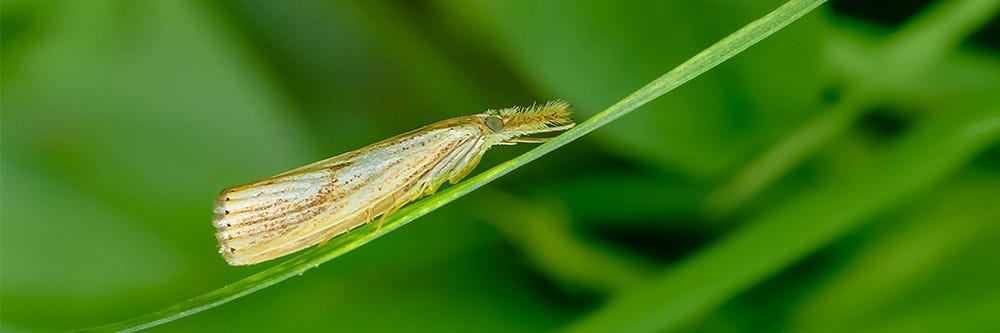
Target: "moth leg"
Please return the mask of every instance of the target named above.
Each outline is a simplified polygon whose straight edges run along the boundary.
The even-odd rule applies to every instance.
[[[549,141],[553,138],[547,138],[525,137],[518,137],[520,138],[515,138],[504,141],[499,144],[512,145],[519,143],[544,143]]]
[[[331,234],[320,241],[317,246],[319,247],[323,246],[330,240],[338,235],[340,235],[340,233],[333,233]],[[350,231],[350,229],[348,229],[343,232],[344,233],[346,233]]]
[[[376,227],[376,232],[380,231],[382,226],[389,215],[391,215],[407,204],[409,202],[404,194],[404,200],[399,200],[396,193],[392,193],[392,203],[390,207],[382,214]]]
[[[371,221],[374,219],[373,208],[375,207],[371,206],[365,209],[366,223]]]
[[[382,214],[376,227],[376,232],[379,232],[387,217],[388,216],[395,212],[400,208],[403,206],[401,205],[396,205],[394,206],[389,208],[386,212]]]
[[[340,235],[348,233],[351,230],[348,228],[340,228],[338,231],[331,233],[318,243],[318,246],[322,246],[324,245],[330,240]]]
[[[340,234],[336,234],[327,237],[318,243],[318,247],[324,246],[328,241],[338,235]]]

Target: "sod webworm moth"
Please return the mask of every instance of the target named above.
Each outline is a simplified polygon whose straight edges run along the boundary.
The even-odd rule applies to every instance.
[[[445,181],[456,183],[476,167],[484,153],[492,146],[544,142],[546,138],[526,137],[533,134],[565,130],[574,126],[569,106],[566,102],[556,101],[525,108],[514,107],[444,120],[340,155],[250,183],[225,189],[215,201],[213,222],[222,255],[230,265],[249,265],[286,255],[325,241],[371,221],[380,216],[385,217],[412,201],[435,192]]]

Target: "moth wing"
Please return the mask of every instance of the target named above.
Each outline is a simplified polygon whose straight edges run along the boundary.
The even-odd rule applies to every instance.
[[[331,186],[322,194],[332,199],[323,205],[326,210],[314,210],[309,219],[298,222],[299,226],[272,239],[268,248],[261,250],[257,256],[261,261],[286,254],[327,240],[373,220],[377,216],[385,217],[420,196],[420,190],[430,182],[437,182],[448,169],[433,171],[437,165],[453,164],[446,157],[444,161],[436,156],[462,155],[469,140],[455,140],[452,144],[434,145],[418,148],[418,144],[402,141],[394,144],[376,145],[367,151],[365,157],[358,157],[357,164],[344,171],[331,174]],[[369,160],[398,162],[374,169],[367,166],[372,164]],[[406,151],[400,148],[407,145]],[[385,153],[392,156],[380,156]]]
[[[434,191],[459,169],[468,174],[467,163],[476,164],[481,154],[470,154],[474,148],[480,149],[482,142],[475,140],[477,133],[471,130],[459,131],[450,128],[440,131],[450,134],[425,145],[402,136],[374,144],[368,147],[295,169],[272,177],[224,190],[216,202],[214,221],[220,243],[220,251],[231,265],[247,265],[282,256],[326,240],[372,220],[376,216],[390,214],[409,202]],[[422,133],[429,136],[435,132]]]
[[[271,246],[270,242],[276,238],[307,225],[306,222],[323,212],[325,202],[337,196],[329,192],[334,189],[330,186],[336,173],[351,164],[356,152],[350,152],[317,162],[267,178],[223,190],[215,202],[214,208],[213,225],[218,229],[216,235],[220,243],[220,252],[231,265],[245,265],[265,260],[270,258],[259,259],[255,257]],[[291,244],[301,248],[309,245]]]

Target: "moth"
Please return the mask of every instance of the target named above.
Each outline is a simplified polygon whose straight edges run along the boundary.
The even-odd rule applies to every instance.
[[[273,176],[223,190],[215,202],[213,220],[221,254],[230,265],[250,265],[286,255],[325,241],[365,224],[380,216],[382,220],[408,203],[421,197],[432,194],[446,181],[454,184],[472,171],[487,150],[496,145],[512,145],[518,143],[541,143],[549,138],[528,137],[533,134],[566,130],[574,126],[569,104],[562,101],[553,101],[542,105],[491,110],[478,114],[448,119],[345,153]]]

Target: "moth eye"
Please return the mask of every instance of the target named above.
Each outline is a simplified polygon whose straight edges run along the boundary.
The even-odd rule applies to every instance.
[[[498,132],[498,131],[502,130],[504,124],[503,123],[502,119],[496,116],[491,116],[486,117],[485,122],[486,126],[494,132]]]

